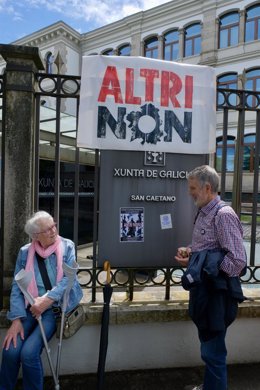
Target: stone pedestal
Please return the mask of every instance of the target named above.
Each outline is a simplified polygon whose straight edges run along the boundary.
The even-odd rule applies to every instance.
[[[27,219],[34,210],[33,198],[34,188],[35,144],[35,73],[39,70],[43,70],[44,66],[40,57],[38,48],[34,47],[27,47],[11,45],[0,45],[0,53],[6,62],[6,68],[4,76],[3,115],[2,144],[2,181],[1,220],[2,245],[1,252],[1,282],[0,291],[3,291],[3,307],[5,308],[8,304],[9,291],[13,275],[17,255],[20,247],[28,241],[28,237],[24,232],[24,225]]]

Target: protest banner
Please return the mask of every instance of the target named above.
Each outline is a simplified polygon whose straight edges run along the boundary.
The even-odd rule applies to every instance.
[[[157,151],[171,153],[200,154],[215,153],[216,115],[216,87],[215,70],[209,66],[190,65],[186,64],[140,57],[129,57],[93,55],[83,57],[81,84],[78,133],[77,140],[77,145],[81,147],[112,150]]]

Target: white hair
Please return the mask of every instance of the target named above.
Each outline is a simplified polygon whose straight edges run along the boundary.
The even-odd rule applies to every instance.
[[[201,186],[202,187],[203,187],[208,183],[211,185],[212,193],[217,193],[219,185],[219,178],[218,174],[215,169],[211,167],[208,165],[203,165],[198,167],[197,167],[191,171],[188,175],[188,179],[192,179],[194,178],[198,180]]]
[[[31,238],[33,238],[34,235],[40,232],[39,221],[42,220],[49,220],[54,218],[47,212],[45,211],[39,211],[35,213],[34,213],[27,221],[25,225],[24,230],[30,237]]]

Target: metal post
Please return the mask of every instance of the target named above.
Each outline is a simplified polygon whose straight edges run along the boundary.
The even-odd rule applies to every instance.
[[[245,94],[242,90],[241,95],[241,102],[242,108],[239,112],[238,124],[237,139],[235,151],[234,172],[233,184],[232,197],[232,206],[238,216],[240,216],[241,208],[242,181],[243,165],[243,148],[244,138],[245,116]]]

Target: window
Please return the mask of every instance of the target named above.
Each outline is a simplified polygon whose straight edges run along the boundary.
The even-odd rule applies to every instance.
[[[94,190],[94,166],[79,164],[79,181],[80,185],[79,192],[78,217],[78,244],[80,245],[93,242],[93,222]],[[65,237],[72,239],[74,234],[73,227],[74,198],[75,174],[76,166],[74,163],[60,162],[60,188],[61,194],[60,201],[60,209],[59,220],[60,224],[59,229],[61,234]],[[39,163],[39,174],[40,178],[39,183],[39,206],[40,210],[45,210],[54,215],[54,199],[55,177],[55,161],[51,160],[45,160],[41,159]]]
[[[239,16],[238,12],[234,12],[225,15],[220,18],[219,23],[219,48],[223,48],[231,46],[237,45],[239,40]]]
[[[235,137],[231,136],[227,136],[227,153],[226,166],[226,170],[230,172],[234,171],[234,167],[235,147]],[[217,138],[216,153],[216,170],[221,173],[222,164],[223,146],[223,142],[222,137]]]
[[[237,89],[237,74],[235,73],[229,73],[218,77],[217,80],[217,86],[218,88],[229,89]],[[235,106],[236,104],[236,94],[232,93],[231,92],[228,96],[228,103]],[[221,105],[224,103],[224,96],[220,93],[218,93],[218,104]]]
[[[179,35],[177,30],[176,30],[168,32],[164,36],[164,41],[163,39],[164,45],[164,54],[163,56],[164,60],[173,61],[177,59],[178,58],[179,46]]]
[[[153,58],[157,59],[158,57],[158,39],[157,37],[153,37],[145,41],[144,48],[144,56],[149,58]]]
[[[243,165],[243,170],[247,171],[252,172],[254,171],[254,167],[255,149],[255,138],[256,138],[255,134],[249,134],[244,136],[244,146]]]
[[[201,50],[201,27],[200,23],[197,23],[186,28],[185,31],[185,47],[184,56],[186,57],[200,54]]]
[[[246,72],[246,76],[245,89],[247,90],[256,91],[260,91],[260,69],[253,69],[255,70],[248,71]],[[250,107],[256,107],[258,104],[257,98],[253,96],[249,96],[246,101],[246,104]],[[257,96],[260,98],[260,95]]]
[[[248,42],[246,41],[258,40],[260,37],[260,5],[258,5],[252,7],[247,10],[246,15],[245,37],[245,41]]]
[[[123,45],[125,46],[121,46],[118,50],[118,55],[121,56],[130,56],[131,52],[131,48],[130,45]]]
[[[254,172],[255,145],[255,134],[248,134],[244,136],[243,166],[243,170],[245,171]],[[235,137],[231,136],[228,136],[227,143],[227,153],[226,170],[230,172],[234,171],[235,146]],[[221,169],[223,150],[223,144],[222,137],[217,138],[216,157],[216,170],[221,173]]]
[[[52,74],[52,67],[54,60],[53,55],[50,51],[48,54],[47,52],[46,59],[46,73],[51,74]]]
[[[106,56],[114,55],[114,50],[113,49],[109,49],[105,51],[101,54],[104,55],[108,55]]]

